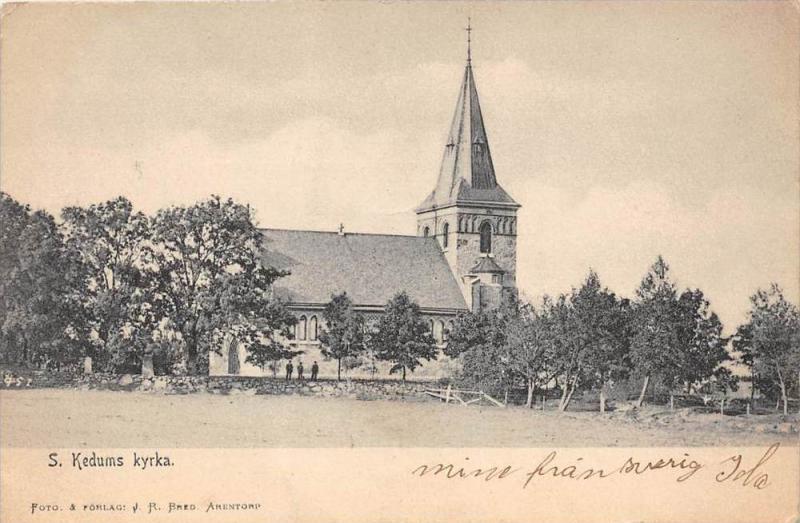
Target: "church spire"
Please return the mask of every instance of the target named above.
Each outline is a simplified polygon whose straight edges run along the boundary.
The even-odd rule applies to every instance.
[[[471,23],[471,19],[472,18],[468,17],[468,25],[466,29],[467,35],[467,65],[471,67],[471,30],[472,32]]]
[[[418,210],[426,209],[470,201],[477,202],[489,202],[517,206],[516,202],[498,185],[496,178],[472,69],[471,43],[472,21],[468,19],[467,34],[467,61],[454,115],[446,144],[436,188],[422,204]]]

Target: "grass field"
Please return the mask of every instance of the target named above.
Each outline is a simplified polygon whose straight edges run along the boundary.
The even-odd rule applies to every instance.
[[[565,413],[509,408],[446,405],[428,400],[395,401],[291,396],[219,395],[203,393],[184,395],[165,395],[131,392],[43,389],[0,392],[0,444],[5,447],[137,447],[228,448],[257,447],[416,447],[676,446],[765,445],[777,442],[797,444],[797,414],[783,420],[779,415],[735,417],[677,411],[672,413],[661,408],[644,408],[635,416],[618,413],[604,414],[588,412]]]

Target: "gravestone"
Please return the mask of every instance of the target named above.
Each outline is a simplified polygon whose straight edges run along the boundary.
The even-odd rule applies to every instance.
[[[153,378],[154,376],[153,356],[152,353],[144,353],[142,361],[142,367],[141,374],[143,379]]]
[[[92,359],[90,356],[86,356],[83,362],[83,366],[84,374],[92,374],[93,370],[92,369]]]

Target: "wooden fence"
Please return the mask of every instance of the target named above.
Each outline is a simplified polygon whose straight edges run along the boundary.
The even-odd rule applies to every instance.
[[[453,389],[450,384],[446,389],[425,389],[425,394],[442,400],[448,404],[452,402],[464,406],[468,406],[472,404],[476,404],[483,400],[498,407],[505,408],[504,404],[482,391],[476,391]]]

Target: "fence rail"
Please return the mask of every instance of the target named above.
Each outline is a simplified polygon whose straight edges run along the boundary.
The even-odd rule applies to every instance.
[[[505,408],[504,404],[482,391],[477,391],[454,389],[449,384],[446,389],[425,389],[425,394],[442,400],[448,405],[451,401],[456,402],[463,406],[467,406],[478,403],[483,399],[490,403],[501,408]]]

